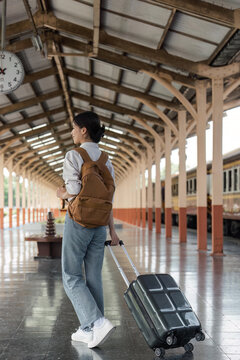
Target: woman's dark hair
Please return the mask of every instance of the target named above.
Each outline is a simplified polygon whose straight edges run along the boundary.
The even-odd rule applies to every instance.
[[[95,112],[89,111],[85,111],[75,116],[73,120],[76,125],[81,128],[86,127],[89,136],[93,142],[98,143],[100,140],[104,135],[105,130],[105,126],[103,124],[101,127],[100,121],[98,116]]]

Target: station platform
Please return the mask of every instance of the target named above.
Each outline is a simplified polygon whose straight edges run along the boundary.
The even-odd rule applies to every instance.
[[[71,334],[79,326],[77,318],[62,286],[60,260],[39,259],[34,260],[37,250],[36,243],[24,242],[24,236],[32,228],[26,225],[19,228],[2,230],[0,234],[0,360],[151,360],[155,358],[153,351],[148,348],[129,311],[122,296],[126,286],[107,249],[104,262],[103,275],[105,303],[105,314],[117,327],[115,333],[100,347],[90,351],[85,344],[70,341]],[[178,241],[178,229],[173,227],[173,238],[166,241],[164,227],[161,234],[124,224],[122,228],[117,230],[120,237],[124,242],[140,273],[170,273],[179,284],[201,321],[207,339],[203,343],[193,340],[194,350],[192,354],[185,354],[183,348],[166,351],[165,358],[169,360],[191,359],[198,360],[240,360],[240,247],[235,239],[228,238],[224,239],[224,256],[213,258],[210,254],[211,237],[209,233],[209,250],[205,252],[197,252],[196,230],[188,230],[188,242],[180,245]],[[134,280],[134,274],[120,247],[115,247],[114,250],[129,279]]]

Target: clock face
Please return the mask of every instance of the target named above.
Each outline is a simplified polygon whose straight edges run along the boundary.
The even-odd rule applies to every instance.
[[[3,93],[5,94],[10,93],[17,89],[21,84],[24,78],[24,74],[25,74],[23,66],[21,60],[13,53],[4,50],[0,51],[0,94]]]

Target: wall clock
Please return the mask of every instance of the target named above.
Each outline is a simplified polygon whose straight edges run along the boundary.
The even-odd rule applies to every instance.
[[[8,51],[2,50],[0,50],[0,94],[7,94],[12,92],[15,90],[22,84],[24,77],[25,74],[23,65],[21,61],[15,54]]]

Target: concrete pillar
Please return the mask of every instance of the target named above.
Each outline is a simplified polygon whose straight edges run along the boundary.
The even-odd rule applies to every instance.
[[[187,239],[187,223],[186,200],[186,154],[185,150],[186,140],[186,111],[178,111],[179,137],[179,185],[178,189],[179,211],[179,239],[180,243],[185,243]]]
[[[0,229],[3,229],[4,227],[4,154],[0,154]]]
[[[16,174],[16,218],[17,216],[16,222],[16,226],[19,227],[20,225],[20,189],[19,178],[19,174]]]
[[[165,170],[165,224],[166,238],[171,238],[172,236],[172,204],[171,183],[171,131],[169,127],[165,127],[165,157],[166,161]]]
[[[136,209],[137,214],[137,218],[136,222],[137,226],[140,226],[141,224],[141,200],[140,195],[141,197],[140,186],[140,164],[139,161],[137,165],[136,178],[136,205],[137,211]]]
[[[153,222],[153,195],[152,176],[152,155],[150,151],[151,150],[147,150],[147,156],[148,174],[148,181],[147,196],[148,214],[148,229],[151,230],[152,230]]]
[[[26,194],[25,181],[26,175],[25,170],[22,175],[23,180],[22,187],[22,222],[23,226],[25,224],[25,220],[26,206]]]
[[[143,228],[147,227],[146,226],[146,179],[145,175],[146,163],[146,158],[144,157],[142,157],[141,165],[142,183],[141,201],[142,203],[142,223],[141,223]]]
[[[28,223],[32,222],[31,221],[31,178],[29,173],[27,178],[28,180],[28,186],[27,201],[28,217]]]
[[[207,185],[206,151],[206,125],[207,121],[206,108],[206,87],[199,81],[196,89],[197,97],[197,109],[198,113],[197,130],[197,238],[198,250],[207,250]]]
[[[223,106],[223,78],[212,79],[212,101],[213,113],[212,117],[213,121],[213,151],[212,174],[212,255],[223,255],[223,170],[222,147],[222,128]]]
[[[13,199],[13,186],[12,169],[12,159],[9,163],[8,168],[9,172],[8,185],[8,199],[9,217],[9,228],[12,228],[12,217]]]
[[[160,174],[160,170],[161,152],[161,148],[160,141],[157,136],[156,138],[155,136],[155,162],[156,170],[155,189],[155,225],[156,233],[160,233],[161,231],[161,206],[162,208],[161,201],[161,187]]]

